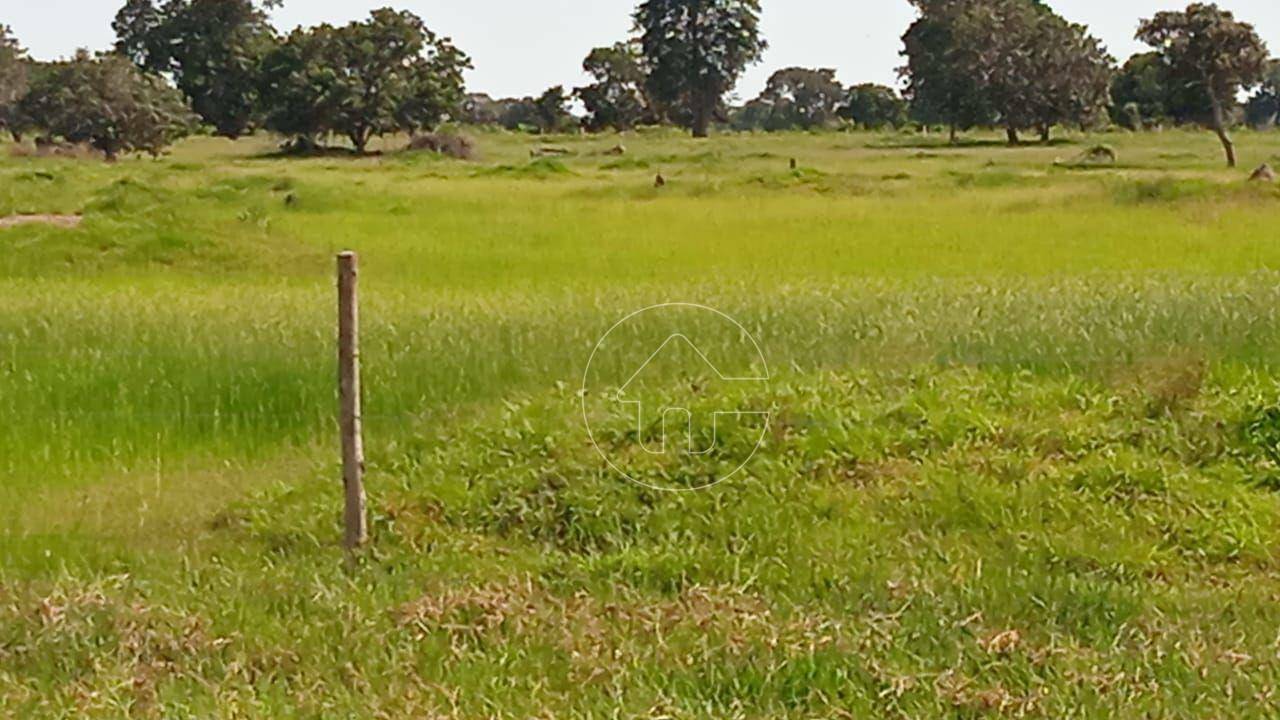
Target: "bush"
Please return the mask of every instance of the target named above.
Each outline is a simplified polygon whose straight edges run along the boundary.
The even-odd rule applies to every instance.
[[[475,143],[471,138],[463,135],[451,133],[428,133],[410,138],[408,149],[412,151],[428,151],[454,158],[464,160],[473,159],[475,152]]]
[[[28,93],[21,102],[21,112],[31,125],[41,130],[51,144],[87,145],[102,153],[107,160],[115,160],[121,153],[146,152],[156,157],[170,144],[190,133],[196,121],[181,94],[158,78],[143,74],[126,59],[112,55],[93,57],[82,51],[72,59],[38,66],[33,74]]]

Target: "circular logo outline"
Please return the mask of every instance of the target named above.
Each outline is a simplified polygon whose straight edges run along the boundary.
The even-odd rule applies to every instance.
[[[587,396],[590,371],[592,364],[605,341],[613,332],[633,318],[644,313],[665,308],[680,307],[708,311],[730,322],[749,340],[761,363],[764,374],[760,381],[768,382],[772,377],[767,360],[757,340],[741,323],[727,313],[703,304],[690,302],[668,302],[651,305],[632,312],[616,322],[601,336],[593,348],[584,369],[582,382],[579,394],[583,420],[591,444],[611,469],[631,482],[643,487],[661,492],[684,493],[710,489],[735,476],[747,466],[763,444],[771,422],[771,412],[763,411],[764,426],[750,454],[730,473],[709,483],[695,487],[683,488],[666,487],[649,483],[635,478],[617,466],[609,456],[599,445],[595,438],[588,415]]]

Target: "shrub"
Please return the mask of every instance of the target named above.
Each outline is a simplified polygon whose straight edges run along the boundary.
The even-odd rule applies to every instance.
[[[145,75],[126,59],[111,54],[94,58],[82,51],[74,59],[41,66],[34,72],[29,91],[21,104],[21,114],[53,140],[60,139],[72,144],[86,144],[103,153],[107,160],[114,160],[119,154],[138,151],[158,155],[174,141],[190,133],[195,120],[180,93],[158,78]]]
[[[410,139],[408,149],[412,151],[428,151],[454,158],[464,160],[474,159],[475,151],[475,143],[470,137],[453,133],[429,133],[416,136]]]

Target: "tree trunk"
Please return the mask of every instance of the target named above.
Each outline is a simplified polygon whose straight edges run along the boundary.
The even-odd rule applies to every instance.
[[[365,150],[370,136],[368,129],[361,128],[355,130],[349,134],[349,138],[354,146],[357,154],[361,155],[365,154]]]
[[[91,144],[103,153],[104,159],[107,163],[113,163],[117,162],[119,149],[116,143],[110,140],[102,140]]]
[[[1221,101],[1214,93],[1210,92],[1212,112],[1213,129],[1217,135],[1224,149],[1227,161],[1228,167],[1233,168],[1237,167],[1237,161],[1234,144],[1227,130],[1225,117]]]
[[[1048,144],[1051,140],[1051,127],[1047,125],[1043,125],[1040,129],[1040,141],[1044,144]]]
[[[696,102],[693,121],[692,134],[694,138],[707,138],[709,135],[710,113],[707,103],[704,98],[699,98]]]
[[[1011,146],[1017,146],[1020,142],[1017,129],[1011,126],[1007,126],[1006,131],[1008,143]]]
[[[957,126],[953,123],[949,127],[949,144],[954,145],[957,143]]]

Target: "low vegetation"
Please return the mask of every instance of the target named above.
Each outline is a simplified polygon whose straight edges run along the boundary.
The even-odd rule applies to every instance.
[[[1213,136],[1189,132],[1074,136],[1060,146],[1007,148],[996,134],[956,148],[943,137],[858,133],[719,137],[713,147],[664,130],[622,136],[534,138],[478,131],[474,160],[370,144],[385,154],[280,160],[273,139],[188,139],[162,160],[126,159],[111,165],[64,158],[0,157],[0,215],[77,216],[75,228],[27,222],[0,230],[7,261],[0,270],[0,390],[10,414],[0,431],[0,714],[27,717],[600,717],[907,717],[1274,716],[1280,414],[1280,249],[1272,240],[1278,188],[1220,168]],[[757,336],[775,375],[752,399],[772,411],[770,434],[746,473],[707,491],[678,495],[646,490],[612,474],[585,438],[576,392],[592,345],[620,316],[670,300],[699,301],[727,311]],[[373,542],[349,564],[340,549],[340,498],[334,435],[332,254],[347,247],[361,251],[368,456]],[[1280,155],[1277,136],[1245,132],[1237,141],[1250,165]],[[1106,146],[1119,160],[1080,171],[1054,162]],[[674,482],[695,467],[666,467]]]

